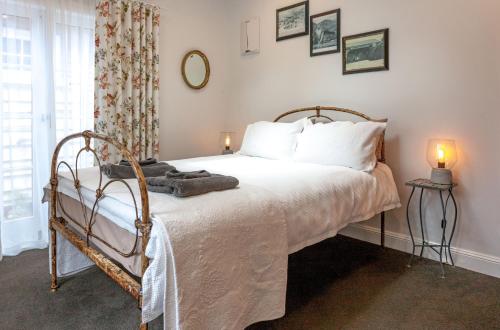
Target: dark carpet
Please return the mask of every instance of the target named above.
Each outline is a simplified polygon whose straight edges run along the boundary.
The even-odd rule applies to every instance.
[[[441,280],[439,264],[433,261],[416,258],[413,268],[407,268],[408,254],[390,249],[382,249],[374,245],[339,236],[296,253],[290,257],[286,315],[281,319],[255,324],[248,330],[271,329],[500,329],[500,279],[457,268],[446,266],[447,278]],[[139,314],[135,301],[95,267],[78,275],[60,281],[61,286],[57,293],[49,293],[48,259],[47,250],[25,252],[17,257],[4,259],[0,264],[0,329],[137,329]],[[162,320],[158,319],[150,325],[152,329],[162,329]]]

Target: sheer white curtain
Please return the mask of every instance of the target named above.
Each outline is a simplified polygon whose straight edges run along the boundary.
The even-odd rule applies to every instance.
[[[0,0],[0,29],[1,33],[0,54],[0,128],[0,255],[15,255],[25,250],[47,246],[47,206],[41,203],[43,186],[48,182],[50,157],[57,141],[68,134],[93,127],[94,32],[95,16],[95,0]],[[77,140],[62,151],[62,158],[74,157],[81,144]],[[83,160],[85,166],[93,162],[88,158]]]

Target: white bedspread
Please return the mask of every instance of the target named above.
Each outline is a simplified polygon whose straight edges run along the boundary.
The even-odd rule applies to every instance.
[[[143,321],[149,321],[164,313],[165,328],[230,328],[239,329],[257,321],[281,317],[284,313],[286,282],[287,255],[332,236],[350,223],[368,219],[376,214],[401,206],[390,168],[380,163],[371,174],[342,167],[328,166],[273,160],[237,155],[229,155],[173,161],[168,162],[181,170],[195,170],[204,169],[214,173],[233,175],[241,181],[238,189],[183,199],[150,192],[150,208],[154,222],[152,236],[147,251],[151,264],[142,280],[144,298]],[[101,203],[99,212],[122,227],[133,231],[131,199],[126,189],[118,184],[110,187]],[[79,171],[82,187],[87,188],[86,199],[92,200],[98,177],[96,168]],[[62,179],[59,190],[73,197],[74,193],[69,181]],[[136,180],[128,180],[136,191]],[[68,257],[59,262],[71,262]]]

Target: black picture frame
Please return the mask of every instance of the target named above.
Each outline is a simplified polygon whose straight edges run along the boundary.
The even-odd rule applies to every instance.
[[[389,29],[387,28],[353,35],[342,37],[342,59],[343,75],[367,72],[382,71],[389,70]],[[378,54],[373,56],[377,56],[381,53],[383,54],[383,65],[378,65],[368,66],[356,69],[349,69],[347,61],[348,61],[347,56],[353,57],[352,52],[349,48],[348,42],[353,40],[365,38],[371,36],[382,35],[383,46],[383,50],[381,51],[379,49],[380,44],[376,41],[371,44],[366,46],[372,49],[361,51],[360,50],[362,46],[357,48],[360,57],[371,56],[370,54]]]
[[[310,29],[310,57],[332,54],[340,52],[341,48],[341,37],[340,39],[341,33],[341,12],[340,8],[328,11],[310,16],[310,21],[309,25]],[[314,21],[319,18],[326,16],[334,15],[335,13],[337,17],[336,22],[336,50],[329,50],[321,52],[314,52],[314,45],[315,35],[316,31],[314,27]]]
[[[286,7],[280,8],[276,10],[276,42],[280,41],[298,37],[303,36],[309,35],[309,1],[302,1],[304,2],[297,3]],[[280,14],[283,12],[288,11],[297,7],[300,7],[305,5],[304,20],[305,31],[283,36],[280,36]]]

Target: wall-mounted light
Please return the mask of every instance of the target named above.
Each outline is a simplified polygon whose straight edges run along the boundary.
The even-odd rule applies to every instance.
[[[457,155],[455,141],[446,139],[431,139],[428,144],[427,153],[427,160],[432,168],[431,177],[432,182],[440,184],[452,184],[452,174],[451,170],[457,161]]]
[[[258,54],[260,51],[260,22],[259,18],[253,18],[245,20],[241,23],[241,37],[240,35],[241,53],[243,55]]]

